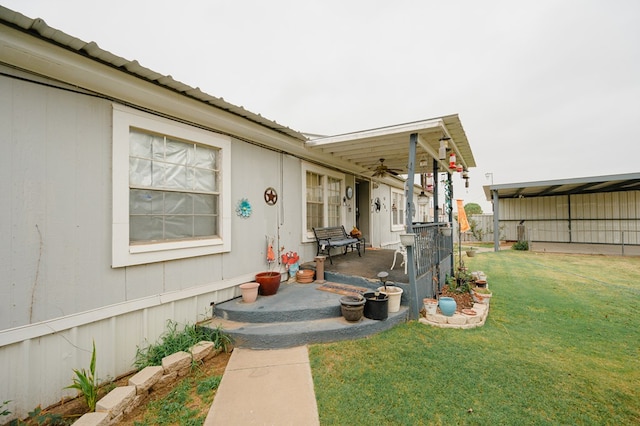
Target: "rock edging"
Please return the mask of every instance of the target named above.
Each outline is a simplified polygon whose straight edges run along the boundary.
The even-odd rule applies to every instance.
[[[201,341],[189,349],[189,352],[177,352],[164,358],[161,366],[148,366],[137,373],[128,380],[128,386],[117,387],[111,391],[97,402],[95,412],[87,413],[74,422],[73,426],[107,426],[116,424],[123,420],[124,416],[130,413],[149,398],[153,392],[170,385],[178,379],[190,373],[192,361],[205,361],[219,354],[222,349],[214,349],[214,343],[209,341]]]
[[[428,314],[424,317],[419,318],[420,323],[442,328],[449,328],[468,329],[483,326],[488,315],[489,309],[489,303],[474,303],[472,310],[476,311],[476,315],[468,315],[457,312],[455,312],[453,316],[448,317],[439,313],[433,314]]]

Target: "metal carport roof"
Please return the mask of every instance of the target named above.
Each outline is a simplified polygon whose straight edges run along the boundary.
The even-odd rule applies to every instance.
[[[609,175],[553,180],[503,184],[487,185],[483,187],[487,200],[492,200],[492,193],[497,194],[498,198],[502,199],[509,198],[531,198],[535,197],[600,193],[640,190],[640,173],[628,173],[630,174]]]

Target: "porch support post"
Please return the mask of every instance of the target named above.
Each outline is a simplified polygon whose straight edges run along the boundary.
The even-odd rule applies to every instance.
[[[439,222],[438,195],[439,190],[438,165],[438,160],[434,158],[433,161],[433,179],[434,184],[433,195],[433,202],[434,206],[433,213],[434,215],[433,220],[434,224]]]
[[[446,207],[448,214],[448,222],[453,229],[453,201],[454,195],[453,191],[452,174],[451,172],[447,172],[447,181],[448,195],[444,198],[446,198]],[[454,253],[453,245],[454,237],[454,232],[451,232],[450,241],[450,251],[451,261],[450,276],[455,276]]]
[[[414,205],[413,201],[414,183],[415,167],[416,151],[418,136],[416,133],[410,135],[409,153],[408,174],[406,193],[406,219],[405,221],[407,233],[413,233],[413,224],[412,226]],[[415,246],[406,246],[407,254],[407,273],[409,278],[410,290],[410,319],[415,320],[419,318],[420,305],[418,299],[418,293],[416,272],[415,263]]]

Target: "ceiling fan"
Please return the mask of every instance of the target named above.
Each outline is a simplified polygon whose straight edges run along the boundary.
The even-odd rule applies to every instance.
[[[392,169],[387,167],[384,163],[385,159],[383,158],[379,159],[380,163],[376,167],[372,176],[375,177],[381,177],[388,173],[391,174],[396,175],[402,170],[398,169]]]

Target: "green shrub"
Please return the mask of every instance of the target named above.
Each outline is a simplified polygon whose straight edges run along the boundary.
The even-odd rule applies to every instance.
[[[5,408],[3,408],[11,402],[11,400],[5,400],[0,406],[0,410],[3,410],[1,411],[0,412],[0,417],[2,417],[10,415],[11,413],[12,412]]]
[[[95,411],[97,401],[98,387],[97,379],[95,375],[96,355],[95,342],[93,342],[93,348],[89,371],[83,369],[79,370],[75,369],[73,370],[76,376],[73,380],[73,384],[64,388],[66,389],[77,389],[83,396],[91,412]]]
[[[529,250],[528,242],[526,241],[519,241],[515,243],[514,243],[512,247],[515,250],[520,250],[525,251]]]
[[[178,330],[178,323],[172,320],[167,320],[167,329],[160,338],[159,342],[155,344],[150,344],[144,348],[137,347],[134,367],[140,370],[147,366],[156,366],[161,365],[163,358],[174,353],[181,351],[187,351],[194,345],[201,341],[212,341],[215,348],[221,348],[226,351],[232,342],[231,338],[219,327],[215,329],[211,329],[191,324],[187,324],[182,330]]]

